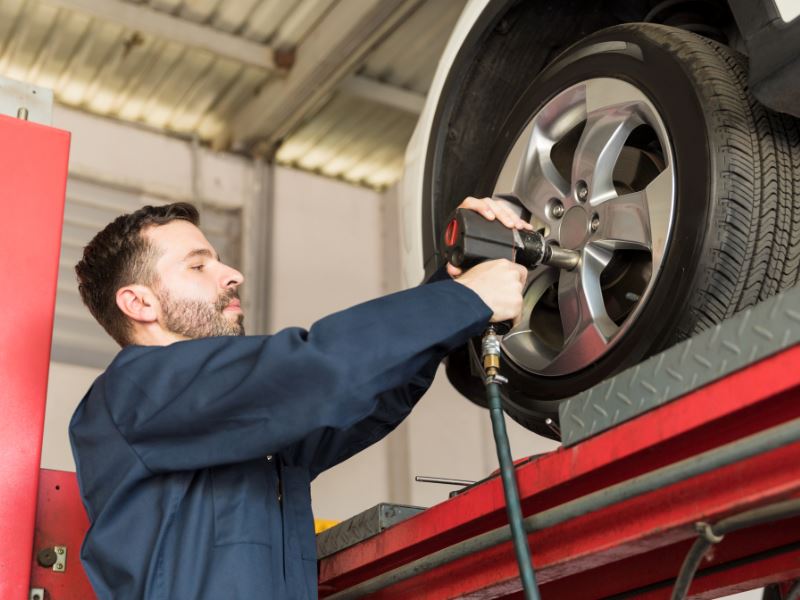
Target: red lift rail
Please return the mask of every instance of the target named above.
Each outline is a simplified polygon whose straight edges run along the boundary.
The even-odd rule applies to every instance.
[[[800,437],[795,433],[774,448],[541,529],[529,536],[543,599],[582,600],[617,597],[667,599],[687,551],[698,535],[694,527],[698,521],[714,523],[726,517],[800,495]],[[793,420],[800,418],[800,346],[794,346],[577,445],[532,460],[517,469],[524,515],[556,511],[567,503],[592,494],[604,495],[614,486],[632,488],[637,479],[683,461],[691,466],[727,445],[745,446],[749,437],[775,428],[798,430]],[[350,597],[368,581],[443,549],[506,524],[500,479],[494,478],[358,544],[320,561],[320,596]],[[712,558],[703,562],[690,590],[691,598],[712,598],[800,577],[800,517],[732,533],[713,548]],[[394,584],[370,595],[375,598],[520,598],[522,593],[510,541],[453,561]]]

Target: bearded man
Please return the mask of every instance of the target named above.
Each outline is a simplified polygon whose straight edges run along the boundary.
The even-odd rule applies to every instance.
[[[113,221],[88,244],[76,268],[81,296],[95,318],[123,348],[83,398],[70,423],[70,436],[81,492],[91,524],[81,550],[81,560],[99,599],[148,600],[308,599],[317,597],[317,561],[309,487],[312,478],[386,436],[409,412],[431,383],[441,359],[491,322],[517,318],[521,309],[526,269],[506,261],[489,261],[462,274],[451,266],[433,282],[348,309],[320,320],[308,330],[289,328],[268,336],[245,336],[238,290],[244,279],[240,272],[224,264],[198,227],[198,212],[187,202],[157,207],[148,206]],[[487,199],[469,199],[462,204],[513,227],[529,227],[509,211]]]

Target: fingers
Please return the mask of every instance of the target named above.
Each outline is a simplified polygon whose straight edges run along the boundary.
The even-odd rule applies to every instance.
[[[533,230],[532,225],[521,218],[509,207],[491,198],[486,197],[480,199],[473,197],[467,197],[458,207],[476,211],[489,220],[497,219],[507,227],[513,229],[524,229]]]
[[[507,227],[512,229],[515,228],[521,229],[523,221],[516,215],[511,212],[511,210],[506,207],[501,205],[491,198],[485,198],[483,199],[500,221]]]
[[[455,278],[459,276],[463,273],[462,269],[456,267],[450,263],[447,263],[446,267],[447,271],[451,278]]]
[[[515,263],[514,266],[519,276],[521,284],[524,286],[527,280],[529,272],[527,268],[521,265]]]

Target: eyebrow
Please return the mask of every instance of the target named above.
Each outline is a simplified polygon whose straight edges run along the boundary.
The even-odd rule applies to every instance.
[[[219,256],[207,249],[194,249],[187,254],[183,259],[183,263],[195,257],[199,256],[203,256],[213,258],[218,261],[220,260]]]

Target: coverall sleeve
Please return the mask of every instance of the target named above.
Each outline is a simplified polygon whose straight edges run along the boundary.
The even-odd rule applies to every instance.
[[[114,423],[148,469],[153,473],[201,468],[248,460],[276,453],[327,427],[346,431],[376,411],[382,394],[395,390],[481,330],[491,316],[491,309],[473,292],[455,281],[440,281],[373,300],[322,319],[307,330],[289,328],[270,336],[220,337],[178,342],[168,346],[135,348],[110,366],[104,378],[106,404]]]
[[[311,433],[299,443],[284,450],[282,454],[290,463],[307,467],[312,479],[324,471],[344,461],[383,438],[405,419],[433,382],[442,357],[437,356],[424,365],[418,372],[401,385],[378,396],[375,410],[362,420],[346,428],[327,427]],[[445,267],[440,267],[424,284],[428,284],[451,279]]]
[[[304,466],[308,468],[312,480],[322,472],[344,461],[388,435],[410,412],[430,386],[442,359],[437,357],[426,365],[406,383],[394,389],[378,394],[373,412],[361,420],[348,427],[325,427],[309,433],[302,441],[285,449],[282,454],[289,464]]]

